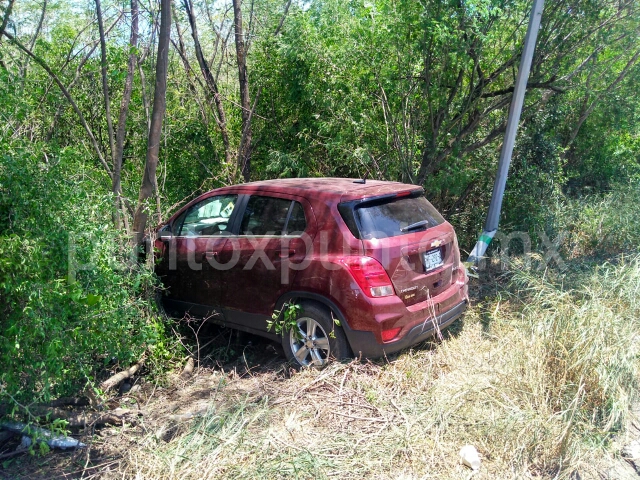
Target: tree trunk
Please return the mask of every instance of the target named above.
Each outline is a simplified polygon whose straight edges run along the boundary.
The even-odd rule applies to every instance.
[[[110,109],[110,103],[107,72],[107,60],[106,43],[100,0],[95,0],[101,50],[101,76],[104,102],[109,144],[112,163],[115,169],[115,142],[114,133]]]
[[[137,61],[136,51],[138,40],[138,4],[137,0],[131,0],[131,29],[129,47],[130,45],[130,52],[124,89],[121,104],[115,141],[114,166],[112,188],[115,198],[115,226],[118,230],[121,226],[120,215],[123,209],[121,196],[122,192],[121,185],[121,172],[123,156],[123,152],[126,129],[126,123],[132,91],[134,73]],[[126,231],[129,230],[126,214],[123,217]]]
[[[3,34],[8,24],[9,18],[11,14],[14,3],[15,0],[9,0],[2,22],[0,25],[0,45],[2,42]],[[6,67],[1,57],[0,60],[0,66],[6,69]]]
[[[198,95],[198,90],[195,82],[197,81],[201,87],[205,90],[204,86],[198,77],[195,75],[187,56],[186,49],[175,9],[172,9],[173,21],[178,39],[177,44],[173,39],[171,42],[181,58],[188,82],[190,92],[197,103],[202,115],[202,120],[205,126],[209,127],[209,120],[208,113],[205,107],[202,103]],[[214,111],[213,105],[209,105],[210,111]]]
[[[137,207],[134,216],[133,226],[134,246],[142,245],[148,218],[148,200],[152,197],[157,186],[156,172],[158,161],[160,141],[163,119],[166,108],[166,96],[168,61],[168,53],[170,38],[171,8],[171,0],[161,0],[161,15],[156,68],[156,75],[154,97],[148,141],[145,169],[140,189]]]
[[[47,4],[47,0],[44,0],[39,21],[34,34],[31,40],[29,47],[30,50],[33,51],[38,37],[42,28],[46,12]],[[24,83],[26,79],[29,62],[30,57],[27,57],[23,66],[21,69],[21,79],[22,84],[21,88],[24,88]]]
[[[206,83],[213,97],[216,108],[216,119],[222,138],[225,154],[225,162],[230,165],[232,161],[231,156],[231,149],[226,120],[226,115],[216,80],[212,74],[204,56],[201,47],[197,30],[196,19],[193,10],[193,6],[189,0],[183,0],[183,4],[188,17],[193,37],[196,56],[202,73]]]
[[[251,122],[252,112],[249,95],[249,87],[246,63],[246,51],[242,21],[241,0],[233,0],[235,39],[239,81],[242,125],[242,130],[241,138],[238,150],[237,162],[237,166],[245,181],[248,182],[250,177],[251,143],[252,139]]]
[[[113,178],[113,174],[100,149],[100,147],[82,113],[73,98],[57,76],[44,60],[36,55],[18,40],[5,30],[3,33],[12,43],[29,56],[39,65],[44,69],[51,78],[58,86],[72,107],[84,129],[97,155],[100,162],[103,166],[111,179]]]

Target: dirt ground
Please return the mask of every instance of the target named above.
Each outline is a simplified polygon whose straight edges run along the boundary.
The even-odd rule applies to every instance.
[[[87,444],[87,448],[71,451],[54,451],[42,457],[23,454],[0,466],[0,479],[89,479],[134,478],[127,475],[130,449],[144,448],[151,437],[156,442],[167,442],[185,431],[191,419],[202,415],[212,408],[222,410],[240,401],[259,402],[262,395],[277,400],[279,386],[296,373],[287,366],[280,346],[261,338],[213,328],[203,336],[202,340],[217,338],[200,361],[200,365],[188,379],[176,374],[161,383],[148,380],[143,374],[136,378],[119,393],[108,402],[107,409],[127,412],[120,425],[90,426],[72,431],[74,437]],[[610,465],[600,478],[628,480],[640,478],[632,460],[621,460],[616,465]],[[630,423],[628,432],[618,441],[627,443],[628,456],[640,456],[640,443],[634,446],[633,439],[640,439],[640,420]],[[0,455],[14,451],[21,441],[18,437],[4,442],[0,447]],[[357,368],[367,369],[366,363]],[[332,395],[329,390],[324,396]],[[147,446],[153,449],[154,443]]]
[[[20,435],[0,442],[0,479],[68,479],[115,478],[129,449],[139,447],[141,438],[153,433],[156,438],[167,441],[180,432],[190,419],[202,415],[213,406],[222,408],[239,400],[259,400],[259,396],[273,389],[279,379],[283,380],[296,373],[289,368],[280,345],[259,337],[214,326],[200,330],[199,339],[201,345],[213,341],[196,360],[193,374],[187,376],[176,373],[160,381],[146,378],[144,370],[104,405],[105,409],[123,414],[121,425],[89,425],[85,428],[71,430],[73,437],[86,444],[86,448],[70,451],[55,450],[43,457],[24,454],[12,457],[10,453],[20,446]],[[66,411],[77,413],[95,410],[90,407],[67,407]]]

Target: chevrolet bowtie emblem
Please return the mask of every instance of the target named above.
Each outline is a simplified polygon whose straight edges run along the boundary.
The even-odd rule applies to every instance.
[[[442,241],[440,240],[436,240],[432,242],[431,247],[439,247],[442,243]]]

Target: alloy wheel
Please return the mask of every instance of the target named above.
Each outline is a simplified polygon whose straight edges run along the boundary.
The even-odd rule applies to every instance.
[[[308,317],[302,317],[297,320],[297,331],[292,328],[289,335],[290,341],[290,346],[294,357],[301,366],[321,366],[328,362],[330,351],[329,337],[321,325],[315,319]]]

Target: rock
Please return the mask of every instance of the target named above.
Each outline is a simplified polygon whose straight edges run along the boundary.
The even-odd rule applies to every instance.
[[[634,468],[636,472],[640,473],[640,440],[634,440],[623,448],[621,453],[624,459],[628,461]]]
[[[622,450],[622,454],[625,459],[633,461],[634,460],[640,460],[640,440],[634,440],[629,444],[625,446]]]
[[[25,435],[26,436],[22,436],[20,445],[18,448],[22,449],[26,449],[30,447],[32,445],[32,441],[31,438]]]
[[[466,445],[461,448],[459,455],[462,463],[468,467],[474,470],[478,470],[480,468],[481,462],[478,452],[474,446],[470,445]]]

